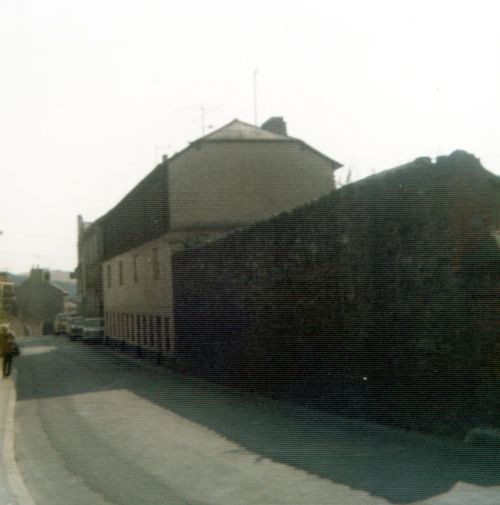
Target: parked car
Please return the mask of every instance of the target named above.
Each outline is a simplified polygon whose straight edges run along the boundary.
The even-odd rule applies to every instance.
[[[84,316],[75,316],[70,319],[68,325],[67,334],[71,340],[75,340],[82,337],[83,333],[83,329],[84,323],[86,319]]]
[[[104,322],[103,318],[87,318],[84,323],[83,330],[82,340],[86,342],[102,342],[104,339]]]
[[[68,324],[71,318],[75,317],[75,313],[60,313],[55,316],[54,323],[54,332],[56,335],[67,334],[68,332]]]

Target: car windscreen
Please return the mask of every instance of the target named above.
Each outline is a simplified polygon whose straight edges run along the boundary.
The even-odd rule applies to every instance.
[[[101,319],[87,319],[85,325],[87,327],[94,328],[98,328],[103,326],[102,321]]]

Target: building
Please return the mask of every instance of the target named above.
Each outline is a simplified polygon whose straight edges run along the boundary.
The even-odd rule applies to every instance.
[[[77,312],[88,317],[102,317],[103,309],[102,280],[102,264],[103,256],[102,229],[98,222],[91,223],[83,220],[82,216],[78,216],[77,227],[78,225],[78,266],[74,276],[77,278]]]
[[[45,332],[50,331],[55,315],[64,311],[65,301],[67,294],[64,290],[54,285],[50,281],[50,272],[40,268],[32,268],[29,278],[16,288],[16,293],[19,316],[30,329],[33,334],[40,335]]]
[[[79,244],[80,255],[79,274],[80,283],[84,283],[81,293],[88,297],[91,276],[85,254],[92,240],[96,241],[95,249],[102,259],[102,295],[106,332],[110,338],[163,355],[173,356],[175,352],[171,258],[173,252],[192,247],[223,237],[228,233],[317,199],[334,189],[333,171],[342,166],[300,140],[287,135],[283,118],[272,118],[260,128],[237,120],[191,143],[187,148],[161,163],[110,211],[81,233],[82,239]],[[92,265],[97,272],[98,258]]]
[[[4,272],[0,272],[0,317],[8,315],[16,315],[16,308],[15,287],[14,283],[9,281],[8,273]]]

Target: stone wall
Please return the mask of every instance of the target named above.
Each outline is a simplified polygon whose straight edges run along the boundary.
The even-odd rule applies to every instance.
[[[266,221],[207,246],[175,255],[173,261],[177,354],[181,369],[236,387],[302,399],[322,407],[409,427],[461,431],[474,422],[491,420],[493,401],[490,387],[498,370],[500,295],[500,181],[485,170],[475,157],[459,151],[433,162],[425,158],[352,184],[307,206]]]

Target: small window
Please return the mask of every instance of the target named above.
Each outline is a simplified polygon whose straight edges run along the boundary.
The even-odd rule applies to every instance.
[[[146,315],[142,315],[142,334],[141,343],[144,348],[147,347],[147,319]]]
[[[121,260],[120,259],[118,263],[119,273],[119,285],[122,286],[123,284],[123,261]]]
[[[154,279],[158,279],[160,274],[159,259],[159,253],[158,248],[153,248],[152,251],[152,257],[153,277]]]
[[[142,316],[140,315],[136,315],[136,343],[140,348],[142,341],[143,330],[142,327]]]
[[[133,315],[129,314],[127,316],[127,340],[128,342],[132,342],[133,338]]]
[[[161,320],[162,318],[159,316],[155,316],[154,321],[154,327],[155,325],[154,331],[156,344],[156,348],[155,350],[160,352],[162,351],[163,343],[163,337],[162,333]]]
[[[149,348],[155,350],[156,344],[156,339],[154,321],[154,316],[148,316],[149,328]]]
[[[133,316],[133,343],[136,344],[139,342],[140,335],[139,324],[139,317],[136,313]]]
[[[111,264],[108,264],[107,267],[107,287],[110,288],[112,284],[112,275]]]
[[[166,352],[170,352],[170,345],[169,324],[169,319],[166,317],[163,318],[163,336],[164,348]]]
[[[138,283],[139,279],[138,274],[138,261],[139,255],[137,254],[136,253],[133,257],[133,270],[134,282],[137,283]]]
[[[122,313],[120,315],[120,338],[121,340],[125,340],[126,338],[126,314]]]

